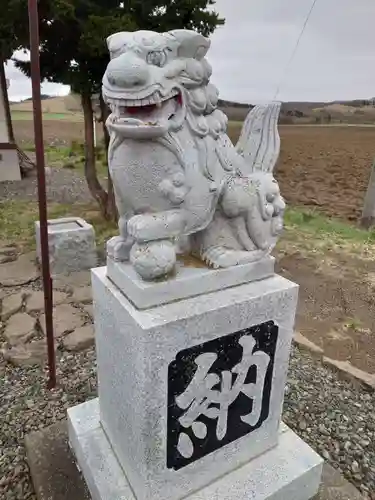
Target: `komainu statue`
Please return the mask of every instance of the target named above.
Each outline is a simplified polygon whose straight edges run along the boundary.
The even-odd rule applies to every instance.
[[[212,70],[205,57],[210,45],[209,40],[193,31],[175,30],[165,33],[144,31],[115,33],[107,41],[111,57],[103,79],[103,96],[111,111],[107,124],[110,135],[109,164],[119,216],[119,235],[108,242],[108,256],[117,261],[129,260],[142,278],[148,281],[163,277],[173,272],[178,254],[185,253],[195,256],[213,268],[224,268],[258,261],[271,252],[282,229],[285,205],[272,171],[279,155],[280,143],[277,127],[280,103],[255,107],[246,118],[237,147],[233,145],[226,133],[228,117],[218,109],[218,90],[210,82]]]

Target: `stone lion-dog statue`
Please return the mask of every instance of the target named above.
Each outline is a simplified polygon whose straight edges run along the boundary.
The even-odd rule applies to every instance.
[[[190,30],[176,30],[165,33],[145,31],[115,33],[107,41],[111,58],[103,78],[103,96],[111,111],[106,124],[110,135],[109,165],[119,217],[119,236],[112,238],[107,245],[108,256],[116,261],[130,261],[139,275],[146,281],[166,277],[174,272],[178,253],[193,255],[213,268],[224,268],[258,261],[273,250],[282,229],[285,204],[272,172],[280,152],[280,141],[277,126],[281,103],[256,106],[246,118],[238,144],[234,146],[226,133],[228,120],[226,115],[218,109],[218,89],[209,81],[213,70],[205,57],[210,46],[210,40]]]

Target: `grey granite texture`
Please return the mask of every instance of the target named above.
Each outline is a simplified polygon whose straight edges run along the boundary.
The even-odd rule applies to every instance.
[[[97,264],[97,257],[94,227],[80,218],[62,218],[48,221],[48,235],[51,272],[54,275],[94,268]],[[40,263],[41,260],[40,221],[35,221],[35,228],[37,256]]]
[[[130,263],[124,262],[115,262],[111,258],[107,258],[107,276],[127,297],[137,308],[144,309],[182,299],[200,295],[249,282],[267,278],[274,274],[274,257],[266,256],[261,260],[224,269],[212,269],[204,266],[196,267],[178,262],[176,268],[176,273],[173,279],[169,279],[154,281],[146,281],[141,278]]]
[[[26,436],[27,458],[36,494],[37,500],[89,500],[91,496],[88,491],[84,478],[77,468],[74,456],[68,445],[68,427],[65,420],[31,433]],[[326,463],[323,467],[322,480],[319,491],[314,500],[364,500],[356,488],[351,484],[336,470]],[[132,500],[132,495],[130,491],[130,497],[112,496],[109,500]]]
[[[273,448],[202,488],[186,496],[187,491],[182,488],[176,498],[185,498],[189,500],[305,500],[312,499],[319,489],[323,460],[294,433],[282,423],[279,439],[279,444]],[[145,496],[135,494],[113,452],[107,437],[99,422],[98,400],[93,400],[68,410],[69,432],[69,439],[92,496],[93,500],[144,500]],[[169,497],[167,484],[164,499]]]
[[[145,310],[137,310],[106,276],[106,268],[99,268],[92,271],[101,423],[136,495],[143,499],[177,499],[183,490],[188,494],[199,489],[276,445],[277,441],[293,329],[298,287],[294,284],[276,275],[267,279],[184,300]],[[250,434],[234,441],[177,471],[168,469],[166,465],[168,370],[169,365],[180,351],[262,323],[272,319],[280,327],[272,376],[272,385],[269,416],[261,426]]]

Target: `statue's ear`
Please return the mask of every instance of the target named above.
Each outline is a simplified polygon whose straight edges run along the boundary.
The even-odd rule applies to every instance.
[[[129,38],[132,35],[128,32],[119,32],[109,36],[106,41],[107,42],[107,46],[110,53],[111,59],[121,54],[123,49],[126,47],[126,43]]]
[[[178,57],[201,59],[205,56],[210,46],[210,40],[194,31],[190,30],[179,29],[167,32],[176,39],[179,44],[178,51]]]

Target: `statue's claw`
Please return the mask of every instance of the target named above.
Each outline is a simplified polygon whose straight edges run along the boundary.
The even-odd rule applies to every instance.
[[[116,236],[112,238],[107,242],[107,253],[108,257],[115,261],[123,262],[124,261],[128,261],[130,257],[130,251],[135,241],[130,238],[126,240],[120,236]]]
[[[203,252],[201,256],[202,260],[210,266],[214,268],[226,268],[238,265],[254,262],[260,259],[265,253],[259,250],[251,251],[232,250],[221,246],[217,246],[209,248]]]

